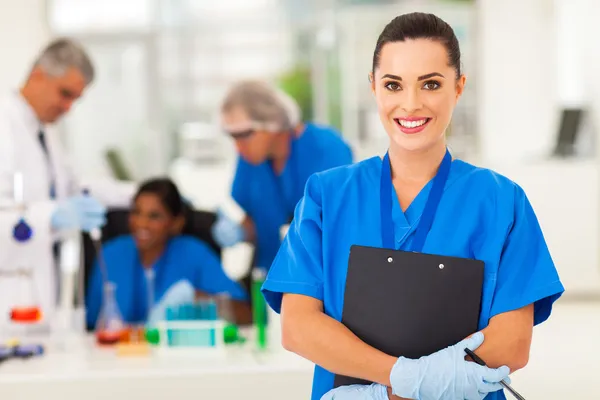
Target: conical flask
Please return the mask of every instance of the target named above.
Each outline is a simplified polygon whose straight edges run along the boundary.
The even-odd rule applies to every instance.
[[[42,314],[37,297],[37,293],[33,275],[33,269],[28,269],[22,268],[16,272],[13,279],[14,283],[14,287],[17,291],[15,301],[11,308],[10,315],[11,322],[22,324],[31,324],[39,322],[42,318]]]
[[[107,345],[117,344],[123,337],[125,333],[126,327],[124,322],[115,297],[116,285],[111,282],[104,282],[104,291],[102,307],[96,323],[96,336],[98,344]]]

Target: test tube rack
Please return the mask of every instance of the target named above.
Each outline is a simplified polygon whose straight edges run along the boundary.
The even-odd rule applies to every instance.
[[[225,348],[224,336],[225,322],[217,318],[216,304],[210,301],[180,306],[175,309],[167,309],[164,320],[157,322],[156,327],[159,337],[156,350],[157,354],[169,355],[184,354],[196,355],[200,353],[208,355],[221,355]]]

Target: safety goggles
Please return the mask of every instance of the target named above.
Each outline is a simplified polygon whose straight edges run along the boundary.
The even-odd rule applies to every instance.
[[[226,134],[235,140],[241,140],[246,139],[250,137],[258,131],[263,131],[277,133],[277,125],[275,124],[252,122],[250,123],[241,125],[236,128],[232,127],[224,127],[223,129]]]
[[[241,140],[246,139],[252,136],[256,131],[253,129],[246,129],[248,130],[238,131],[226,131],[227,134],[234,140]]]

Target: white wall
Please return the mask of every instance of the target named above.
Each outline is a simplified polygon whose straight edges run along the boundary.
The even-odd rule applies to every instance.
[[[554,25],[553,2],[548,0],[479,0],[478,5],[479,44],[478,81],[479,113],[478,128],[481,155],[484,160],[507,161],[525,160],[549,154],[555,137],[558,112],[555,102],[555,86]]]
[[[600,3],[596,0],[503,0],[479,0],[480,54],[478,76],[480,106],[479,127],[480,146],[479,163],[493,168],[515,180],[525,189],[537,213],[555,262],[568,293],[600,292],[600,260],[598,246],[600,239],[600,167],[597,160],[554,161],[545,159],[551,154],[557,133],[561,105],[579,104],[588,97],[594,107],[593,117],[596,127],[600,127],[600,85],[598,75],[600,68],[600,53],[597,46],[600,27],[596,20],[600,13]],[[561,17],[560,13],[569,15],[570,20]],[[577,46],[567,46],[571,41]]]
[[[585,3],[585,11],[581,15],[583,20],[584,32],[582,39],[584,42],[585,70],[584,68],[585,83],[588,88],[588,99],[590,103],[592,114],[592,121],[595,128],[596,134],[600,134],[600,80],[599,76],[600,70],[600,48],[598,44],[598,39],[600,36],[600,23],[597,21],[600,16],[600,2],[597,0],[583,0]],[[597,140],[598,147],[597,154],[600,155],[600,140]]]
[[[20,87],[27,74],[33,60],[37,54],[46,43],[49,38],[49,32],[46,24],[45,7],[46,0],[0,0],[0,49],[2,49],[2,60],[0,64],[0,93]]]
[[[587,295],[591,293],[600,293],[600,252],[598,244],[600,240],[600,172],[593,160],[552,160],[529,165],[522,165],[506,163],[493,163],[485,165],[517,182],[525,191],[536,213],[553,259],[568,294]]]

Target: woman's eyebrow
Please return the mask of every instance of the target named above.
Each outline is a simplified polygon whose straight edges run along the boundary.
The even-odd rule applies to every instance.
[[[440,77],[445,78],[441,73],[437,72],[433,72],[418,77],[418,81],[425,80],[436,76]],[[382,79],[387,78],[393,79],[398,81],[402,81],[402,77],[391,74],[386,74],[382,76]]]

